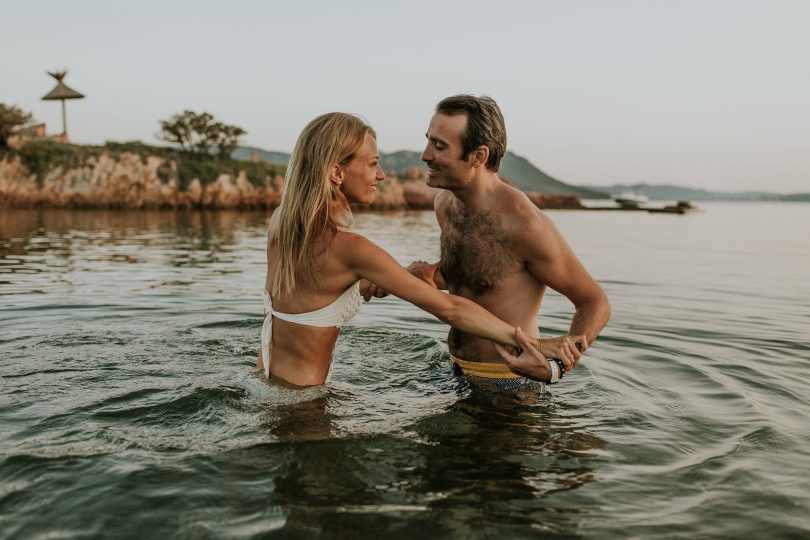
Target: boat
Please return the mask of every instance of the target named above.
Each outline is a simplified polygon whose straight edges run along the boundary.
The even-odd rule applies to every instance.
[[[636,208],[648,202],[650,200],[646,196],[638,194],[633,191],[626,191],[618,196],[613,197],[613,200],[621,206],[631,208]]]

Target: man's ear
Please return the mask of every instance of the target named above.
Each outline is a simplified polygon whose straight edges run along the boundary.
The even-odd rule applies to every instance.
[[[489,156],[490,152],[488,147],[484,145],[481,145],[475,149],[471,153],[472,159],[472,163],[473,167],[486,166]]]
[[[344,172],[339,164],[334,164],[330,171],[329,178],[333,185],[338,188],[342,185],[344,178]]]

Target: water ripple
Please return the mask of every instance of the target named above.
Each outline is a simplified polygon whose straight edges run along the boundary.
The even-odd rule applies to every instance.
[[[372,301],[340,335],[330,385],[299,391],[275,385],[253,375],[261,322],[267,216],[260,213],[197,213],[13,211],[0,213],[0,538],[64,536],[166,537],[351,536],[675,538],[804,537],[810,529],[810,429],[810,297],[808,249],[806,212],[797,206],[756,207],[770,222],[766,237],[749,225],[750,206],[716,205],[703,214],[666,222],[654,216],[551,212],[552,217],[612,299],[614,318],[578,368],[544,394],[522,399],[484,392],[451,375],[445,339],[447,326],[395,297]],[[438,256],[438,231],[431,213],[359,214],[355,226],[405,263]],[[545,335],[567,332],[572,308],[565,298],[549,290],[539,323]]]

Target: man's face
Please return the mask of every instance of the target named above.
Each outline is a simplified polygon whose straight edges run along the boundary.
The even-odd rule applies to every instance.
[[[462,160],[462,146],[461,137],[467,126],[467,114],[448,115],[437,112],[432,118],[426,135],[427,139],[426,147],[420,159],[428,165],[428,175],[427,184],[432,187],[447,189],[464,186],[475,170],[469,155],[467,160]]]

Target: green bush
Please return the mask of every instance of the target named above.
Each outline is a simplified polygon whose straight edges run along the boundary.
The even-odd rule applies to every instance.
[[[66,169],[83,166],[89,157],[98,157],[102,150],[98,147],[67,144],[52,140],[32,140],[27,142],[18,150],[11,152],[19,155],[22,162],[31,173],[36,175],[38,185],[41,187],[46,173],[59,167]]]

